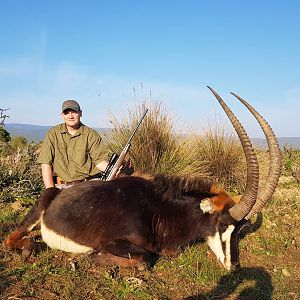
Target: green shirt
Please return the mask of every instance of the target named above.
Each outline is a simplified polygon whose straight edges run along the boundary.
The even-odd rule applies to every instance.
[[[81,123],[79,128],[73,136],[68,132],[65,124],[61,124],[54,127],[49,130],[45,138],[41,148],[41,151],[38,158],[38,163],[51,165],[53,170],[53,174],[68,182],[76,180],[80,180],[98,173],[100,172],[95,166],[103,160],[103,150],[101,146],[101,137],[96,131],[86,126]]]

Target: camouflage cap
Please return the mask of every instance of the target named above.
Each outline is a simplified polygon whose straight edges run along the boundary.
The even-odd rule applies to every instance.
[[[80,106],[77,101],[73,100],[67,100],[63,102],[62,107],[62,112],[63,112],[68,109],[74,110],[75,111],[79,111],[81,110]]]

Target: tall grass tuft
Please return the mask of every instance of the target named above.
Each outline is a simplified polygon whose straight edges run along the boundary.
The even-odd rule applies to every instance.
[[[147,172],[151,174],[156,173],[181,174],[188,173],[200,175],[205,175],[205,172],[195,164],[195,159],[193,151],[191,151],[189,141],[179,136],[174,129],[173,121],[173,117],[167,114],[165,109],[160,102],[153,102],[150,104],[144,103],[139,105],[137,109],[133,110],[128,109],[128,115],[119,120],[114,116],[112,116],[112,122],[114,126],[112,133],[106,136],[107,147],[109,151],[119,153],[125,145],[130,135],[147,107],[149,110],[135,136],[130,150],[130,157],[134,167],[135,171]]]
[[[205,130],[203,135],[197,135],[193,137],[193,142],[196,155],[201,164],[205,166],[205,170],[209,172],[209,176],[211,177],[222,185],[228,190],[239,194],[244,190],[246,178],[246,168],[243,150],[237,138],[235,138],[231,133],[230,135],[226,134],[224,127],[217,125],[217,127],[210,126]]]

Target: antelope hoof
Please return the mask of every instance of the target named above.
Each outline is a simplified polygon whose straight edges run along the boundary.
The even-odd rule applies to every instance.
[[[32,240],[28,239],[24,239],[24,244],[21,250],[22,250],[22,256],[24,260],[26,260],[30,257],[34,250],[34,242]]]

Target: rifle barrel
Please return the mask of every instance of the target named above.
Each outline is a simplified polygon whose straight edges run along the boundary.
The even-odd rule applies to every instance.
[[[146,109],[138,123],[131,135],[128,141],[128,143],[130,143],[132,139],[139,127],[148,111],[148,109]]]
[[[136,132],[139,127],[145,116],[148,111],[148,109],[146,109],[143,115],[139,121],[137,125],[131,135],[127,143],[123,149],[120,155],[114,154],[114,156],[112,157],[117,158],[112,161],[112,158],[110,161],[104,173],[104,180],[108,181],[114,178],[120,167],[131,145],[131,141]]]

